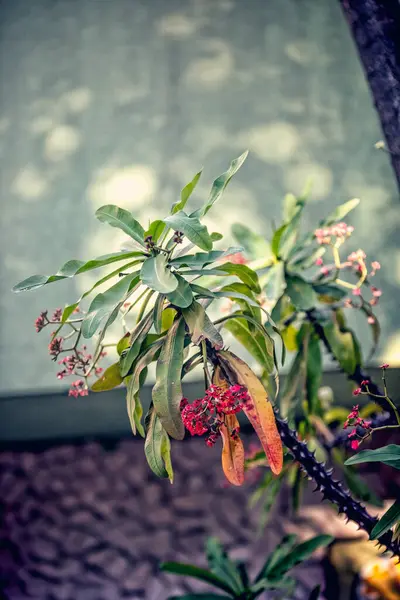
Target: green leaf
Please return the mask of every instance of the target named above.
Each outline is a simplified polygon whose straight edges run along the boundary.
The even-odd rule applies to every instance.
[[[330,346],[335,357],[338,361],[342,369],[349,375],[353,375],[357,366],[359,363],[358,351],[353,334],[348,330],[341,330],[336,322],[330,322],[326,324],[322,323],[325,336]]]
[[[248,267],[247,265],[230,263],[231,262],[226,262],[220,266],[216,267],[216,270],[222,271],[230,275],[234,275],[237,277],[252,290],[257,293],[261,293],[261,290],[258,279],[257,273]]]
[[[153,324],[153,315],[151,310],[136,326],[134,330],[131,334],[129,342],[130,344],[129,350],[121,355],[120,364],[121,376],[124,377],[128,375],[135,360],[139,354],[142,344]]]
[[[322,225],[330,226],[337,222],[342,221],[347,214],[359,205],[360,200],[356,198],[348,201],[345,203],[339,206],[323,221]]]
[[[334,284],[315,284],[314,282],[313,287],[316,293],[320,296],[319,299],[320,301],[324,301],[324,299],[328,299],[334,302],[340,301],[347,295],[347,291],[340,287]]]
[[[159,294],[155,302],[154,308],[154,312],[153,321],[155,330],[157,334],[161,333],[162,329],[162,315],[166,296],[162,294]]]
[[[175,275],[171,273],[166,256],[161,253],[153,257],[149,258],[143,263],[140,275],[143,284],[148,286],[150,288],[161,293],[165,293],[173,292],[178,286],[178,281]]]
[[[223,348],[223,338],[210,319],[202,305],[195,301],[193,301],[190,306],[182,310],[182,314],[190,332],[192,341],[194,344],[199,345],[202,340],[207,339],[211,342],[212,346],[218,349]]]
[[[198,253],[191,255],[184,255],[180,257],[175,258],[170,261],[170,265],[179,266],[202,268],[224,257],[229,255],[238,253],[242,251],[242,247],[230,247],[225,251],[213,250],[209,252],[203,253]]]
[[[373,341],[373,345],[370,352],[367,360],[370,361],[374,354],[378,346],[381,332],[380,324],[376,316],[368,305],[365,303],[360,306],[361,311],[368,317],[372,317],[374,319],[373,322],[369,324],[371,328]]]
[[[227,171],[214,180],[211,190],[209,198],[205,206],[191,214],[190,216],[202,217],[207,214],[207,213],[213,205],[222,195],[231,178],[235,175],[246,159],[248,154],[248,150],[240,156],[232,161]]]
[[[71,278],[82,273],[105,266],[114,262],[125,260],[132,257],[143,255],[139,252],[118,252],[116,253],[108,254],[89,261],[70,260],[61,267],[57,274],[49,276],[41,275],[37,275],[31,276],[14,286],[12,290],[15,292],[27,291],[38,288],[50,283],[68,278]],[[124,268],[120,267],[121,271]]]
[[[178,307],[183,308],[187,308],[192,303],[193,299],[193,295],[192,290],[188,282],[180,275],[176,275],[178,282],[178,286],[173,292],[166,294],[166,296],[170,303]]]
[[[254,232],[248,227],[242,224],[237,223],[232,226],[231,230],[234,237],[237,241],[243,247],[246,254],[251,260],[264,258],[266,261],[272,257],[271,247],[267,240],[262,236]]]
[[[289,261],[291,269],[300,270],[305,270],[314,266],[317,259],[323,256],[326,251],[326,247],[321,246],[314,250],[306,249],[305,252],[300,256],[298,256],[294,261]]]
[[[281,240],[282,237],[284,233],[288,226],[288,225],[289,224],[285,223],[274,232],[271,243],[271,250],[274,256],[277,257],[279,256],[279,251]]]
[[[129,332],[128,332],[121,338],[117,344],[117,345],[116,349],[119,356],[123,353],[122,352],[128,349],[130,344],[130,336]]]
[[[314,307],[317,303],[317,296],[311,284],[301,277],[297,275],[287,275],[286,278],[287,285],[286,292],[295,306],[301,310],[308,310]]]
[[[234,563],[228,556],[223,547],[218,539],[214,537],[209,537],[206,542],[206,555],[208,563],[212,572],[221,579],[225,581],[236,594],[240,594],[243,590],[242,582],[240,574]]]
[[[279,580],[291,569],[300,563],[306,560],[319,548],[330,544],[334,538],[328,535],[319,535],[296,546],[287,554],[280,559],[273,567],[268,569],[267,574],[267,578],[271,581]]]
[[[121,230],[137,242],[142,246],[145,247],[144,238],[144,230],[138,221],[135,220],[130,212],[115,205],[104,205],[96,211],[95,215],[100,221],[108,224]]]
[[[145,420],[146,437],[144,449],[147,461],[151,469],[158,477],[169,478],[172,484],[173,478],[173,473],[170,455],[170,441],[168,436],[162,425],[160,420],[153,407],[151,406]]]
[[[133,433],[136,434],[136,428],[142,437],[144,437],[144,431],[140,421],[142,408],[140,404],[139,394],[143,383],[144,376],[150,363],[158,357],[162,344],[162,340],[158,340],[146,351],[141,355],[135,365],[133,373],[129,380],[127,387],[127,410]],[[138,405],[140,405],[140,409],[138,411]]]
[[[160,564],[160,569],[165,572],[191,577],[207,582],[224,591],[232,595],[234,592],[232,588],[225,581],[208,570],[200,568],[194,565],[174,562],[166,562]]]
[[[212,232],[210,235],[211,238],[213,242],[218,241],[222,239],[223,239],[223,235],[220,233],[216,232]]]
[[[289,222],[294,216],[296,212],[297,206],[297,200],[296,196],[291,193],[285,195],[283,203],[283,219],[285,223]]]
[[[152,222],[151,222],[148,229],[144,234],[144,239],[151,237],[152,241],[156,243],[162,234],[165,228],[165,223],[161,220],[156,220]]]
[[[197,185],[202,173],[203,169],[201,169],[186,186],[182,189],[181,193],[180,200],[176,202],[172,205],[171,212],[172,215],[182,210],[185,206],[189,198]]]
[[[97,330],[101,322],[107,318],[107,327],[115,320],[122,305],[131,291],[139,282],[139,276],[135,273],[122,277],[119,281],[104,292],[99,294],[95,297],[90,305],[88,312],[82,323],[81,330],[82,336],[87,339],[91,338]]]
[[[400,500],[397,500],[385,513],[374,527],[371,533],[370,538],[372,540],[376,540],[394,526],[398,522],[400,521]]]
[[[212,250],[213,243],[209,233],[205,225],[202,225],[197,217],[189,216],[184,211],[180,211],[168,217],[164,221],[167,226],[176,231],[180,231],[195,245],[206,251]]]
[[[101,377],[92,385],[91,390],[94,392],[98,392],[107,391],[113,389],[118,386],[122,384],[123,378],[121,377],[119,363],[117,362],[112,365],[106,369]]]
[[[224,323],[224,328],[228,330],[233,335],[237,341],[241,343],[244,347],[258,363],[270,373],[273,371],[274,365],[273,356],[267,353],[264,337],[256,334],[249,329],[249,325],[242,319],[231,319]]]
[[[272,373],[275,364],[274,355],[274,343],[266,328],[255,319],[246,313],[236,312],[219,320],[233,334],[252,355],[266,370],[268,374]],[[243,319],[254,326],[258,332],[262,334],[264,338],[266,353],[263,346],[261,347],[255,341],[257,338],[251,333],[249,329],[240,328],[237,322]],[[233,326],[228,324],[233,322],[237,324]]]
[[[286,557],[295,546],[297,538],[295,534],[289,534],[284,536],[279,544],[268,557],[264,565],[257,576],[255,581],[258,582],[265,577],[269,578],[268,577],[269,572],[274,569],[277,564]]]
[[[79,306],[80,302],[88,296],[98,287],[107,281],[111,279],[117,275],[122,271],[137,265],[142,261],[138,260],[136,261],[132,261],[119,267],[99,280],[88,290],[73,304],[66,307],[63,312],[61,320],[62,323],[66,322],[70,316],[75,310]]]
[[[286,289],[285,270],[283,261],[279,261],[270,268],[267,273],[264,279],[263,284],[263,289],[268,300],[278,300]]]
[[[177,312],[174,308],[170,307],[168,307],[162,312],[161,327],[161,331],[164,332],[168,330],[169,330],[173,323],[177,314]]]
[[[351,465],[369,462],[381,462],[400,470],[400,445],[390,444],[389,445],[373,450],[363,450],[345,461],[344,465]]]
[[[182,398],[181,376],[181,372],[183,361],[183,356],[185,333],[185,323],[183,319],[179,318],[174,323],[168,331],[157,363],[156,372],[156,382],[152,391],[152,396],[155,410],[159,417],[163,426],[169,435],[176,439],[183,439],[185,432],[180,413],[180,402]]]
[[[315,414],[318,412],[319,404],[318,391],[320,387],[322,378],[322,357],[319,337],[316,335],[310,335],[308,342],[307,353],[307,366],[306,387],[308,407],[309,414]]]

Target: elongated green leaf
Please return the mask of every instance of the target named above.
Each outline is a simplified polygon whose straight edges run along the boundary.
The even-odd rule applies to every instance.
[[[348,330],[342,331],[336,322],[331,322],[326,324],[322,323],[325,336],[332,350],[335,357],[344,371],[349,375],[353,374],[359,362],[358,352],[352,332]]]
[[[191,216],[201,217],[206,215],[215,202],[219,200],[231,179],[240,168],[246,159],[248,154],[248,150],[240,156],[232,161],[228,170],[215,179],[212,186],[209,198],[205,205],[190,215]]]
[[[99,280],[88,290],[72,305],[66,306],[63,312],[61,321],[62,323],[66,322],[71,315],[79,305],[81,301],[87,297],[98,287],[107,281],[111,279],[120,273],[120,272],[137,265],[142,261],[132,261],[128,263],[121,266],[117,269],[108,274]]]
[[[197,185],[202,173],[203,169],[201,169],[185,187],[181,190],[180,200],[173,204],[171,210],[172,215],[184,209],[185,206],[189,198]]]
[[[289,224],[285,223],[276,230],[273,235],[271,243],[271,250],[273,254],[276,258],[279,257],[279,250],[282,236],[287,228]]]
[[[112,365],[106,369],[101,377],[92,385],[91,390],[95,392],[100,392],[110,390],[122,384],[123,378],[121,377],[119,363],[117,362]]]
[[[117,344],[117,345],[116,349],[119,356],[123,353],[122,352],[128,349],[130,344],[130,335],[128,331],[122,338],[121,338]]]
[[[205,225],[201,224],[198,218],[193,216],[188,216],[184,211],[180,211],[164,219],[167,226],[174,230],[182,232],[189,240],[197,246],[206,251],[211,251],[213,243]]]
[[[168,436],[162,425],[160,420],[152,405],[145,419],[145,424],[146,436],[144,449],[146,458],[149,465],[153,472],[159,477],[165,478],[168,477],[173,483],[173,473],[170,455],[170,441]]]
[[[191,288],[188,282],[180,275],[176,275],[178,282],[178,287],[172,292],[165,295],[171,304],[181,308],[187,308],[192,303],[193,299],[193,293]]]
[[[314,307],[317,303],[317,296],[311,284],[301,277],[297,275],[287,275],[286,278],[287,285],[286,292],[295,306],[301,310],[308,310]]]
[[[219,270],[229,274],[237,277],[252,290],[257,293],[261,292],[257,274],[251,269],[247,265],[230,263],[231,262],[227,262],[216,268]]]
[[[306,389],[307,394],[308,410],[310,414],[314,414],[318,412],[319,404],[318,391],[320,387],[322,378],[322,357],[319,338],[315,335],[311,335],[308,342],[307,351],[307,366]]]
[[[185,332],[185,324],[183,319],[180,318],[176,320],[167,333],[157,364],[156,373],[156,382],[153,388],[152,395],[155,410],[159,417],[163,426],[169,435],[176,439],[183,439],[185,432],[180,413],[180,402],[182,398],[181,376],[181,372],[183,361],[183,356]]]
[[[24,280],[13,287],[13,292],[18,292],[27,291],[38,288],[50,283],[72,277],[86,272],[90,270],[96,269],[118,261],[126,260],[132,257],[141,256],[141,252],[118,252],[116,253],[108,254],[89,261],[72,260],[65,263],[55,275],[48,276],[42,275],[34,275]]]
[[[257,576],[255,581],[257,582],[264,578],[268,578],[268,573],[273,570],[278,563],[286,557],[295,546],[297,538],[295,534],[289,534],[284,536],[279,544],[273,551],[269,556]]]
[[[398,522],[400,521],[400,500],[397,500],[385,513],[374,527],[371,533],[370,538],[372,540],[376,540],[394,526]]]
[[[345,461],[345,465],[352,465],[367,462],[381,462],[400,470],[400,445],[390,444],[389,445],[373,450],[363,450]]]
[[[281,261],[279,261],[270,268],[267,273],[264,279],[263,284],[263,289],[267,298],[272,301],[274,300],[278,300],[285,290],[286,286],[285,273],[284,263]]]
[[[129,380],[127,387],[127,410],[132,430],[135,435],[137,429],[142,437],[144,437],[144,431],[140,421],[140,416],[137,407],[140,403],[139,394],[141,388],[143,384],[142,374],[145,373],[150,363],[156,359],[160,351],[162,344],[162,340],[158,340],[146,351],[141,355],[135,365],[133,373]]]
[[[120,368],[122,377],[127,376],[130,371],[135,360],[139,354],[142,344],[153,324],[153,315],[151,310],[137,325],[130,337],[130,346],[128,350],[121,355],[120,364]]]
[[[144,238],[144,230],[138,221],[136,221],[130,212],[115,205],[104,205],[97,210],[95,214],[100,221],[106,223],[123,231],[142,246],[145,247]]]
[[[331,543],[334,538],[328,535],[319,535],[296,546],[287,554],[280,559],[272,568],[270,567],[267,572],[267,578],[271,581],[280,580],[288,571],[301,562],[309,558],[317,549],[325,546]]]
[[[156,243],[162,234],[165,228],[165,223],[161,220],[154,220],[154,221],[150,223],[148,230],[144,233],[144,239],[151,237],[153,242]]]
[[[81,330],[82,336],[87,339],[91,338],[97,330],[103,320],[107,319],[107,327],[117,318],[119,310],[130,292],[138,285],[139,276],[135,273],[124,276],[118,282],[103,293],[98,294],[93,300],[85,317],[82,323]]]
[[[290,221],[294,216],[296,212],[297,206],[297,199],[295,195],[291,193],[285,195],[283,203],[283,221],[286,223]]]
[[[166,296],[163,294],[159,294],[157,297],[154,307],[154,312],[153,321],[155,330],[157,334],[161,333],[162,329],[162,311],[163,313],[164,304]]]
[[[143,284],[148,286],[150,288],[161,293],[168,293],[174,291],[178,286],[178,281],[174,274],[171,273],[166,256],[160,253],[156,256],[147,259],[143,264],[140,275]]]
[[[268,354],[266,348],[264,337],[256,334],[250,330],[248,324],[242,319],[232,319],[224,323],[224,328],[228,330],[243,346],[260,365],[270,373],[274,367],[273,355]]]
[[[165,572],[191,577],[192,577],[211,584],[220,589],[232,595],[234,592],[232,589],[224,580],[208,570],[200,568],[194,565],[174,562],[166,562],[160,564],[160,569]]]
[[[348,213],[358,206],[360,200],[356,198],[349,201],[337,207],[322,223],[322,225],[330,226],[337,222],[341,221]]]
[[[195,301],[193,301],[190,306],[182,310],[183,317],[188,326],[191,336],[192,342],[197,345],[203,340],[207,339],[211,342],[212,346],[218,349],[223,347],[223,338],[210,319],[202,305]]]
[[[219,540],[214,537],[209,537],[206,542],[206,557],[211,570],[216,576],[225,581],[236,594],[239,594],[243,591],[242,586],[242,582],[239,571],[234,563],[228,556]]]
[[[209,252],[202,253],[198,253],[191,255],[184,255],[180,257],[175,258],[170,261],[170,264],[176,266],[181,266],[201,268],[218,260],[224,257],[232,254],[236,254],[242,251],[242,247],[230,247],[225,251],[221,251],[213,250]]]
[[[262,236],[253,232],[248,226],[237,223],[232,226],[232,234],[239,244],[243,247],[246,254],[251,260],[263,258],[267,260],[272,257],[271,247],[267,240]]]

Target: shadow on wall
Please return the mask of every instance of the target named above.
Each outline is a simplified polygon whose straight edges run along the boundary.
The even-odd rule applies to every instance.
[[[34,272],[52,272],[70,257],[86,258],[118,249],[123,238],[94,220],[93,211],[104,203],[115,203],[131,210],[145,223],[167,207],[202,164],[208,168],[197,193],[205,195],[214,176],[248,146],[251,158],[226,193],[225,201],[210,216],[209,225],[229,235],[230,225],[238,220],[267,235],[280,210],[280,201],[286,191],[300,192],[309,176],[313,177],[310,217],[314,223],[336,204],[358,195],[363,201],[357,212],[354,243],[383,264],[379,283],[384,289],[380,314],[383,330],[383,353],[389,362],[400,357],[396,295],[400,278],[400,251],[396,234],[400,220],[393,175],[386,155],[373,149],[381,134],[364,77],[339,7],[332,3],[286,0],[261,3],[257,0],[146,1],[76,2],[37,0],[27,8],[22,0],[3,2],[0,11],[1,92],[0,119],[0,152],[3,167],[0,188],[3,209],[2,242],[3,263],[0,363],[2,391],[17,391],[54,386],[54,374],[43,343],[39,344],[31,324],[44,307],[53,308],[80,295],[93,282],[90,276],[15,298],[8,292],[15,282]]]

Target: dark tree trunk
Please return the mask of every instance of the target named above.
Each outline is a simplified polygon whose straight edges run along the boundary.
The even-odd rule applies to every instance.
[[[379,115],[399,187],[400,187],[400,0],[339,0],[352,32],[370,87],[374,100]]]

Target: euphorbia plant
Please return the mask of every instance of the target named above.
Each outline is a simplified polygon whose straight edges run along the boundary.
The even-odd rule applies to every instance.
[[[222,439],[222,466],[227,479],[237,486],[244,481],[244,449],[240,438],[237,414],[243,412],[257,433],[272,473],[279,477],[283,466],[283,443],[295,460],[316,482],[318,487],[344,513],[370,532],[377,521],[336,482],[305,444],[281,417],[272,403],[270,376],[277,383],[278,360],[275,346],[280,330],[275,324],[260,296],[265,285],[267,297],[279,298],[288,287],[291,300],[308,318],[300,337],[301,341],[314,339],[310,324],[315,316],[314,299],[338,287],[322,279],[319,290],[288,269],[292,255],[298,261],[305,261],[296,254],[308,253],[315,235],[299,240],[297,226],[304,201],[296,198],[289,206],[289,219],[274,235],[272,248],[273,256],[262,259],[268,271],[259,277],[255,269],[235,259],[242,248],[213,249],[213,243],[223,236],[208,231],[202,220],[222,194],[225,188],[247,157],[245,153],[231,163],[229,169],[214,181],[207,202],[190,213],[184,210],[202,172],[197,173],[172,206],[169,215],[150,223],[146,230],[130,212],[113,205],[102,206],[96,213],[98,220],[121,230],[131,238],[134,247],[86,261],[70,260],[54,276],[31,276],[13,288],[18,292],[33,289],[118,262],[118,267],[108,272],[75,302],[56,312],[49,320],[47,312],[42,313],[36,322],[37,331],[52,325],[49,349],[51,357],[62,365],[57,377],[77,376],[71,387],[71,396],[86,395],[90,386],[93,391],[109,390],[121,384],[126,384],[128,413],[133,432],[145,437],[144,449],[149,466],[159,476],[174,479],[170,451],[170,437],[182,441],[186,429],[192,434],[205,435],[208,446]],[[224,346],[223,334],[225,329],[235,334],[245,347],[253,353],[262,367],[265,386],[246,363]],[[205,388],[203,397],[194,401],[183,398],[182,379],[195,368],[202,368]],[[140,392],[152,363],[156,363],[156,379],[152,392],[152,402],[143,424]],[[227,298],[238,305],[238,309],[213,321],[208,308],[222,298]],[[114,346],[119,356],[118,361],[101,373],[99,363],[107,346]],[[315,394],[318,376],[313,382],[308,411],[320,415],[320,409]],[[117,342],[108,339],[109,327],[119,319],[123,335]],[[379,540],[395,551],[390,534],[384,534]],[[342,219],[343,208],[331,218],[327,228]],[[339,321],[335,321],[334,341],[343,334]],[[96,339],[94,349],[89,352],[82,341]],[[283,307],[276,312],[279,321],[286,316]],[[252,238],[248,234],[244,240],[251,244]],[[93,384],[91,377],[101,375]],[[94,296],[88,305],[88,296]],[[257,350],[251,350],[251,342]]]

